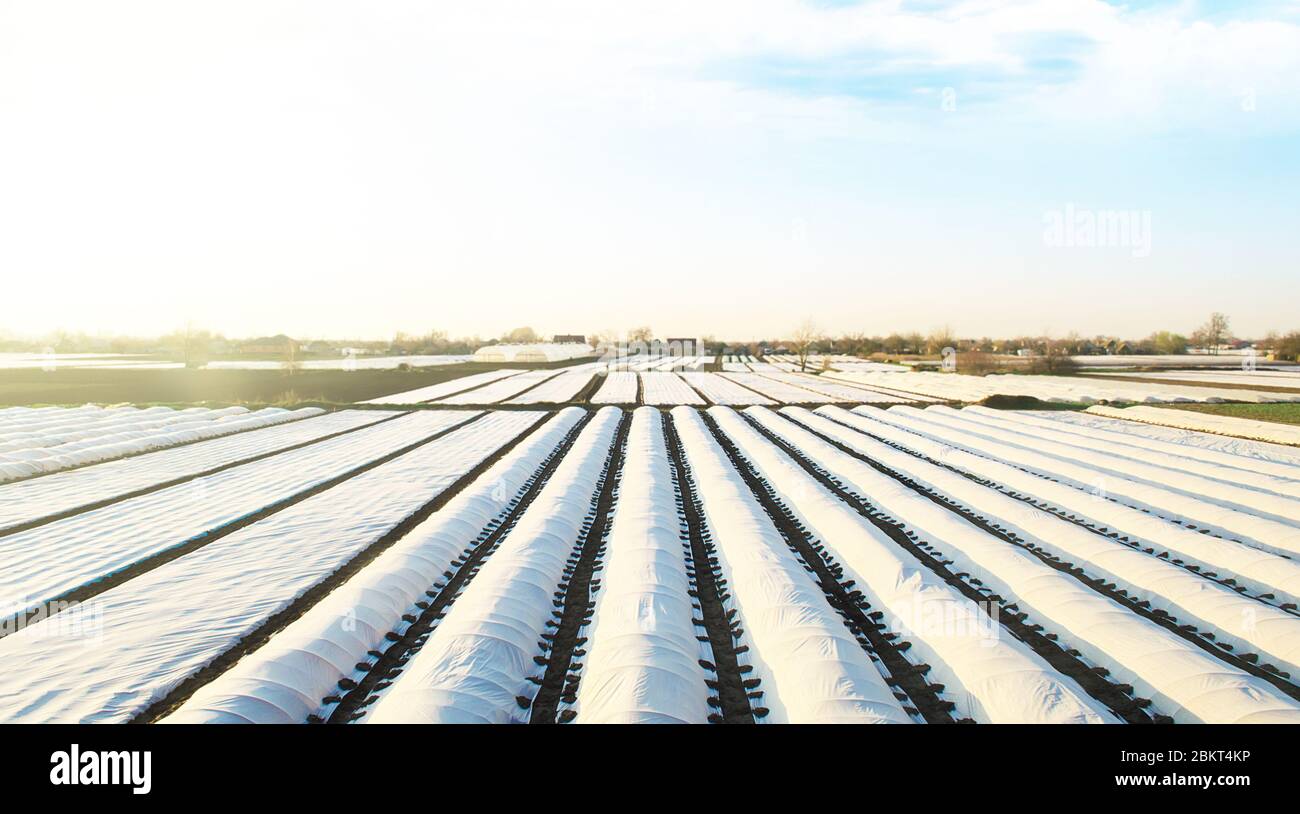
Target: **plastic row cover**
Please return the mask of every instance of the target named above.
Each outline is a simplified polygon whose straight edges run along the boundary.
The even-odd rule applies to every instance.
[[[173,548],[241,520],[266,508],[475,416],[469,411],[422,411],[349,434],[124,501],[0,537],[0,596],[26,601],[30,607],[117,572],[149,556]],[[398,481],[392,488],[399,489],[410,485]]]
[[[1300,444],[1300,429],[1279,423],[1177,410],[1143,407],[1117,408],[1099,406],[1089,408],[1089,412],[1159,425],[1259,440],[1274,443],[1293,445]]]
[[[935,440],[917,430],[908,429],[908,422],[876,408],[860,408],[852,413],[835,407],[824,407],[817,412],[839,422],[902,445],[991,482],[1012,495],[1032,498],[1037,505],[1058,509],[1108,532],[1120,533],[1154,553],[1170,552],[1175,558],[1233,578],[1256,594],[1275,593],[1282,602],[1296,602],[1300,595],[1300,563],[1269,552],[1207,536],[1147,513],[1023,470],[995,459],[977,455]]]
[[[694,486],[703,508],[705,524],[715,543],[720,565],[750,648],[746,656],[763,692],[763,705],[771,711],[762,721],[774,723],[907,723],[911,722],[877,667],[852,635],[762,509],[696,411],[681,406],[671,412],[692,472]]]
[[[849,374],[854,381],[902,389],[946,400],[977,401],[995,394],[1028,396],[1054,402],[1122,401],[1127,402],[1206,402],[1227,400],[1265,402],[1300,400],[1300,395],[1196,386],[1180,386],[1147,382],[1122,382],[1079,377],[1013,374],[980,376],[970,376],[936,372],[886,373],[861,372]]]
[[[324,600],[226,673],[201,689],[164,722],[179,723],[304,723],[313,714],[324,716],[322,699],[336,692],[337,683],[348,676],[358,681],[363,673],[355,665],[372,661],[367,652],[385,647],[388,632],[404,633],[409,624],[400,618],[412,610],[457,558],[519,499],[530,479],[583,415],[577,407],[561,411],[480,476],[472,484]]]
[[[765,377],[790,384],[826,396],[824,400],[835,401],[893,403],[913,400],[896,396],[890,396],[861,386],[838,382],[823,376],[816,376],[800,372],[791,372],[775,370],[762,372]]]
[[[1300,618],[1173,564],[1026,504],[958,474],[886,445],[805,410],[793,417],[812,429],[860,451],[958,503],[1029,544],[1046,549],[1094,577],[1101,576],[1155,608],[1171,613],[1181,623],[1200,623],[1216,633],[1216,642],[1232,645],[1238,652],[1254,652],[1285,670],[1300,676]]]
[[[765,405],[774,404],[772,400],[729,379],[716,373],[700,372],[686,372],[681,374],[685,381],[714,404],[735,405]]]
[[[429,386],[370,399],[360,403],[373,404],[390,404],[399,405],[423,403],[433,401],[496,381],[521,374],[523,370],[507,369],[498,369],[461,377]]]
[[[552,620],[554,594],[563,577],[565,565],[592,511],[592,502],[622,414],[616,407],[602,408],[583,430],[536,499],[458,599],[424,645],[362,721],[376,723],[506,723],[527,721],[529,711],[518,703],[521,698],[531,702],[538,687],[527,679],[541,676],[545,669],[534,662],[547,621]]]
[[[1195,450],[1247,461],[1245,465],[1258,466],[1259,470],[1286,477],[1300,465],[1300,448],[1209,433],[1145,423],[1118,411],[1114,414],[1099,414],[1091,408],[1083,412],[1069,411],[1048,411],[1044,413],[1033,413],[1060,423],[1104,429],[1118,435],[1139,440],[1153,440],[1173,445],[1186,450]],[[1094,408],[1099,410],[1112,408]]]
[[[374,410],[358,411],[345,410],[309,419],[200,442],[180,448],[167,449],[0,486],[0,531],[172,481],[192,476],[243,460],[312,441],[392,417],[394,413]]]
[[[1057,630],[1070,645],[1135,689],[1138,695],[1152,700],[1156,709],[1180,722],[1229,723],[1300,722],[1300,705],[1265,682],[1227,664],[1193,644],[1090,589],[1074,578],[1043,563],[1031,554],[988,533],[895,480],[790,423],[780,434],[879,508],[906,525],[956,563],[954,568],[978,576],[989,589],[1015,602],[1039,622]]]
[[[913,644],[907,655],[932,665],[926,681],[945,685],[943,696],[953,701],[959,716],[990,723],[1114,723],[1118,720],[1073,681],[1059,674],[1024,644],[1001,633],[994,619],[918,562],[864,518],[841,501],[730,410],[716,409],[709,411],[747,457],[785,499],[811,533],[823,542],[892,630]],[[766,410],[754,409],[748,412],[765,425],[785,421]]]
[[[164,406],[138,408],[128,405],[104,407],[93,404],[86,404],[79,407],[66,408],[62,407],[13,407],[0,410],[0,431],[7,433],[17,431],[51,431],[58,428],[75,429],[89,423],[128,420],[143,420],[182,416],[194,416],[209,412],[208,408],[194,407],[178,410]],[[238,408],[246,412],[246,408]]]
[[[1052,454],[1069,456],[1129,477],[1171,487],[1232,508],[1286,520],[1300,517],[1300,499],[1289,493],[1300,491],[1300,482],[1206,462],[1192,460],[1149,449],[1136,449],[1094,436],[1071,434],[1046,421],[1046,426],[1033,420],[1011,420],[1006,412],[971,406],[958,411],[945,407],[931,408],[977,425],[1021,434],[1024,439],[1020,443]]]
[[[250,634],[267,620],[349,562],[541,417],[536,413],[509,411],[492,415],[420,447],[104,592],[90,601],[0,640],[0,719],[9,722],[119,722],[130,720]],[[64,627],[81,610],[86,635],[74,635]]]
[[[439,404],[492,404],[504,401],[524,391],[559,375],[559,371],[551,369],[542,369],[538,370],[529,370],[514,376],[507,377],[478,388],[437,400]]]
[[[1071,485],[1115,498],[1141,509],[1149,509],[1176,520],[1209,529],[1220,536],[1237,539],[1288,555],[1300,552],[1300,527],[1211,502],[1212,495],[1196,495],[1126,476],[1101,464],[1093,463],[1099,456],[1067,447],[1050,454],[1040,452],[1036,443],[1024,433],[1016,433],[979,425],[933,407],[921,411],[901,405],[886,411],[886,417],[897,415],[918,420],[951,437],[960,439],[960,445],[1059,479]],[[1180,480],[1171,474],[1166,481],[1174,483]]]
[[[1182,436],[1181,442],[1164,440],[1147,431],[1148,425],[1071,411],[1017,411],[1017,418],[1034,425],[1083,438],[1104,440],[1113,443],[1117,451],[1122,447],[1138,448],[1168,455],[1171,461],[1179,460],[1179,465],[1191,466],[1213,465],[1215,469],[1198,470],[1208,474],[1220,469],[1235,481],[1271,491],[1300,497],[1300,459],[1289,463],[1274,462],[1243,454],[1198,446],[1187,442],[1193,434],[1175,430],[1174,433]],[[982,413],[987,408],[971,406],[965,409]]]
[[[648,405],[680,405],[684,404],[701,405],[705,402],[678,374],[669,372],[646,372],[640,374],[642,386],[642,401]]]
[[[161,428],[177,429],[249,414],[246,407],[229,407],[217,410],[195,408],[179,411],[163,408],[167,412],[158,412],[153,408],[138,410],[134,408],[108,409],[97,412],[87,412],[77,409],[60,416],[19,423],[11,422],[0,427],[0,454],[29,450],[40,450],[62,446],[66,452],[81,448],[75,444],[111,437],[122,440],[143,435]]]
[[[835,398],[762,375],[755,373],[724,373],[718,374],[731,381],[761,393],[778,403],[807,403],[833,401],[845,401],[846,399]]]
[[[300,419],[324,412],[316,407],[292,411],[270,409],[243,416],[236,416],[178,430],[166,430],[143,437],[86,446],[63,454],[57,447],[46,457],[36,460],[4,460],[0,455],[0,482],[17,478],[50,473],[75,466],[80,466],[127,455]]]
[[[558,404],[572,401],[591,381],[595,374],[595,364],[579,365],[577,369],[570,369],[506,402],[510,404]]]
[[[612,371],[607,374],[603,382],[591,399],[591,404],[633,404],[637,401],[638,387],[637,373],[622,371]]]
[[[690,580],[686,572],[684,543],[677,513],[672,510],[676,497],[660,412],[648,406],[634,411],[619,487],[618,499],[607,540],[593,620],[583,634],[589,641],[575,706],[578,723],[706,723],[709,715],[708,689],[701,659],[700,629],[695,626]]]

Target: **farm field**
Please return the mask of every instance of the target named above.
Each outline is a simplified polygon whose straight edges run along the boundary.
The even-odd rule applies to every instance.
[[[460,397],[480,389],[513,406],[339,410],[0,484],[0,595],[7,597],[0,637],[0,722],[310,723],[1146,723],[1300,722],[1300,448],[1151,422],[1140,411],[1014,411],[917,403],[878,406],[809,391],[807,406],[782,406],[722,374],[657,371],[608,373],[596,396],[662,401],[659,406],[532,408],[523,399],[539,391],[537,404],[559,403],[593,384],[594,368],[484,376]],[[95,426],[101,410],[0,413],[0,419],[40,415],[49,426]],[[774,393],[822,379],[746,362]]]
[[[0,482],[50,473],[146,451],[185,444],[257,428],[294,421],[320,414],[320,409],[306,408],[293,411],[269,408],[253,412],[241,407],[212,410],[197,407],[180,410],[163,407],[140,409],[130,407],[104,408],[89,405],[71,410],[52,408],[18,408],[0,409]]]
[[[441,366],[409,369],[302,370],[266,369],[53,369],[0,369],[0,406],[105,404],[220,405],[241,404],[247,406],[322,404],[353,404],[506,367],[516,370],[559,369],[575,364],[580,360],[564,360],[550,363],[486,363],[471,361]]]
[[[914,394],[949,401],[974,402],[996,395],[1033,397],[1044,401],[1078,403],[1109,402],[1146,403],[1169,403],[1178,402],[1209,403],[1231,401],[1260,403],[1279,402],[1300,402],[1300,391],[1267,390],[1194,384],[1178,384],[1140,380],[1115,380],[1092,376],[1069,376],[998,374],[979,376],[932,372],[851,372],[830,374],[836,379],[897,392]]]

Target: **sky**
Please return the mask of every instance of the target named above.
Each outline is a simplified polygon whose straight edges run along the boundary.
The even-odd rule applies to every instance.
[[[545,334],[617,332],[648,324],[658,336],[780,337],[810,317],[826,333],[955,330],[960,336],[1186,333],[1220,310],[1240,336],[1299,329],[1300,234],[1295,217],[1300,179],[1300,2],[1103,2],[1099,0],[848,2],[773,0],[450,2],[0,0],[0,332],[23,335],[59,330],[156,335],[187,324],[236,336],[387,338],[397,331],[490,337],[526,324]]]

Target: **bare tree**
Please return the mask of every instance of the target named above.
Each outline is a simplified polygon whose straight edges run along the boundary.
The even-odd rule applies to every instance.
[[[797,328],[792,336],[791,343],[798,359],[801,371],[806,371],[808,359],[816,343],[820,338],[820,333],[813,319],[809,317]]]
[[[539,342],[539,336],[533,328],[525,326],[511,330],[502,337],[502,342],[513,344],[525,344]]]
[[[640,326],[629,330],[627,336],[629,342],[642,342],[648,344],[653,340],[653,333],[650,327],[646,326]]]
[[[1206,323],[1197,330],[1193,336],[1194,340],[1209,350],[1211,354],[1217,355],[1219,346],[1230,339],[1229,321],[1226,315],[1219,312],[1214,312]]]

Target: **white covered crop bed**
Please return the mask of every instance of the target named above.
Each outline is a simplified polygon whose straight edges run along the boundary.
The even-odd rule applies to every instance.
[[[1017,607],[1084,655],[1091,663],[1101,665],[1152,701],[1157,711],[1179,722],[1226,723],[1273,722],[1300,722],[1300,702],[1285,695],[1264,680],[1225,663],[1201,647],[1089,588],[1079,580],[1046,564],[1026,550],[1013,546],[792,423],[780,427],[770,418],[765,423],[869,502],[944,553],[961,571],[975,576],[1002,597],[1014,598]]]
[[[1232,368],[1240,368],[1245,357],[1245,352],[1234,351],[1217,354],[1198,353],[1157,355],[1084,355],[1071,357],[1072,362],[1083,367],[1113,368],[1136,367],[1183,367],[1194,366]]]
[[[473,374],[437,384],[372,399],[360,403],[402,405],[423,403],[434,401],[497,381],[522,374],[524,370],[508,369],[499,369]]]
[[[719,409],[711,411],[718,423],[799,515],[802,526],[826,543],[837,560],[846,566],[877,608],[886,613],[890,628],[907,637],[921,653],[924,661],[939,671],[934,679],[945,686],[945,697],[952,699],[960,714],[978,722],[1025,723],[1100,723],[1114,721],[1113,716],[1072,681],[1062,676],[1015,638],[997,636],[995,621],[890,541],[879,530],[822,487],[734,412]],[[765,425],[779,429],[789,426],[769,411],[755,410],[749,412]],[[926,626],[929,618],[945,618],[947,624]]]
[[[1300,401],[1300,393],[1292,394],[1243,389],[1233,389],[1134,381],[1126,382],[1099,379],[1095,377],[1006,374],[975,376],[952,373],[915,372],[906,374],[884,373],[847,373],[835,374],[840,378],[870,386],[874,385],[954,401],[975,402],[993,395],[1026,396],[1052,402],[1127,402],[1138,403],[1239,401],[1258,402]]]
[[[677,373],[650,372],[640,374],[642,389],[642,402],[647,405],[704,405],[704,400]]]
[[[1203,383],[1208,385],[1227,384],[1269,388],[1300,389],[1300,372],[1292,371],[1274,371],[1259,369],[1255,370],[1240,370],[1206,371],[1201,370],[1100,372],[1088,372],[1087,375],[1110,376],[1119,375],[1124,377],[1159,382],[1173,381]]]
[[[717,373],[688,373],[681,374],[684,380],[712,403],[723,405],[768,405],[776,403],[763,395],[740,385]]]
[[[134,408],[101,408],[88,406],[80,408],[12,408],[0,412],[0,482],[56,472],[65,469],[319,415],[324,411],[317,408],[304,408],[292,411],[272,407],[252,412],[241,406],[212,410],[201,408],[173,409],[168,407]]]
[[[721,373],[723,377],[760,393],[779,403],[785,404],[798,403],[819,403],[845,401],[844,399],[833,397],[755,373]]]
[[[538,419],[539,414],[513,411],[489,416],[469,427],[423,446],[292,507],[105,592],[94,600],[99,626],[89,631],[92,638],[57,634],[59,615],[0,640],[0,656],[7,668],[0,676],[0,720],[15,722],[122,722],[139,714],[196,671],[235,644],[264,621],[373,543]]]
[[[705,512],[705,521],[716,542],[721,570],[727,579],[745,644],[751,649],[742,656],[763,688],[764,707],[771,711],[763,720],[774,723],[908,723],[912,721],[869,656],[852,636],[727,459],[696,411],[679,406],[671,412],[693,472],[693,480]]]
[[[1138,599],[1171,614],[1181,622],[1216,631],[1217,641],[1229,643],[1237,653],[1256,653],[1267,662],[1300,676],[1300,628],[1296,617],[1279,608],[1242,595],[1227,585],[1209,581],[1192,571],[1045,512],[1028,509],[1023,502],[921,458],[869,438],[818,415],[802,411],[791,415],[809,428],[861,452],[938,493],[943,494],[1026,542],[1083,568],[1090,574],[1108,579]]]
[[[0,534],[14,527],[184,478],[196,476],[204,472],[391,418],[396,413],[376,410],[337,412],[301,421],[260,429],[103,463],[0,486]]]
[[[1130,414],[1127,410],[1110,412],[1109,408],[1095,407],[1082,412],[1074,411],[1027,412],[1032,415],[1044,416],[1060,422],[1102,429],[1138,439],[1152,439],[1177,445],[1190,451],[1198,449],[1221,453],[1234,457],[1254,459],[1248,465],[1265,468],[1281,466],[1284,472],[1293,471],[1287,467],[1300,466],[1300,449],[1287,445],[1154,424],[1138,420],[1138,412]],[[1160,408],[1146,408],[1156,412]]]
[[[914,400],[906,397],[888,394],[861,386],[857,386],[833,381],[823,376],[799,373],[778,372],[763,372],[766,377],[810,391],[821,394],[824,401],[841,401],[867,403],[906,403]]]
[[[331,706],[322,700],[337,692],[337,683],[344,678],[361,679],[365,672],[356,666],[375,662],[370,652],[386,647],[389,631],[404,632],[410,624],[401,617],[421,612],[417,604],[444,574],[459,567],[453,562],[517,501],[536,471],[580,420],[583,411],[568,407],[546,422],[435,514],[416,527],[354,577],[247,658],[196,693],[166,721],[176,723],[305,723],[310,716],[326,717]]]
[[[557,404],[571,402],[590,384],[598,369],[602,367],[601,363],[591,363],[565,369],[560,374],[525,392],[505,402],[509,404]]]
[[[0,722],[302,723],[307,722],[811,722],[1300,722],[1300,450],[1076,412],[822,405],[815,410],[797,406],[620,409],[348,411],[1,486],[0,571],[4,613],[30,609],[51,598],[84,598],[84,604],[0,630]],[[714,373],[607,373],[672,383],[648,401],[701,376],[741,386]],[[793,376],[768,366],[751,375],[778,386]]]
[[[1094,529],[1121,534],[1140,549],[1169,560],[1189,563],[1209,572],[1217,572],[1243,586],[1256,595],[1274,594],[1278,603],[1300,603],[1300,562],[1243,545],[1226,545],[1222,540],[1204,535],[1141,510],[1102,497],[1098,492],[1075,488],[1057,480],[1021,469],[1000,459],[974,454],[927,436],[890,417],[889,422],[879,409],[848,412],[836,407],[822,407],[816,412],[838,423],[901,446],[969,474],[1009,494],[1065,517],[1073,517]]]
[[[603,382],[590,400],[592,404],[600,405],[607,404],[636,404],[638,395],[638,374],[626,371],[611,371],[605,375]]]
[[[438,404],[457,405],[479,405],[494,404],[508,400],[533,387],[560,375],[558,370],[531,370],[493,382],[482,387],[438,400]]]
[[[528,679],[540,677],[545,670],[533,661],[539,653],[538,643],[552,617],[554,595],[581,529],[592,513],[592,501],[622,413],[615,407],[602,408],[582,432],[534,503],[454,604],[423,646],[362,720],[369,723],[496,723],[527,722],[528,712],[517,699],[532,699],[538,688]]]
[[[699,661],[710,653],[697,639],[702,630],[693,623],[693,600],[683,552],[684,542],[675,512],[666,511],[676,499],[660,411],[643,406],[633,413],[616,508],[612,518],[592,623],[583,628],[587,653],[574,707],[577,723],[706,723],[710,714],[708,676]]]
[[[1082,488],[1089,488],[1143,508],[1149,508],[1185,523],[1231,539],[1236,539],[1286,555],[1300,553],[1300,516],[1294,500],[1244,488],[1086,448],[1043,439],[1028,426],[1015,431],[1000,428],[946,407],[938,406],[921,411],[905,407],[893,408],[889,413],[907,415],[948,431],[956,432],[987,449],[992,443],[1011,460],[1033,460],[1029,468],[1052,475]]]
[[[1180,410],[1153,408],[1140,406],[1123,409],[1096,406],[1088,411],[1101,415],[1164,426],[1295,446],[1300,446],[1300,427],[1264,421]]]
[[[462,411],[424,411],[229,470],[10,535],[0,537],[0,559],[6,566],[0,573],[0,595],[33,606],[110,575],[152,555],[182,545],[256,513],[265,508],[474,417],[477,413]]]

